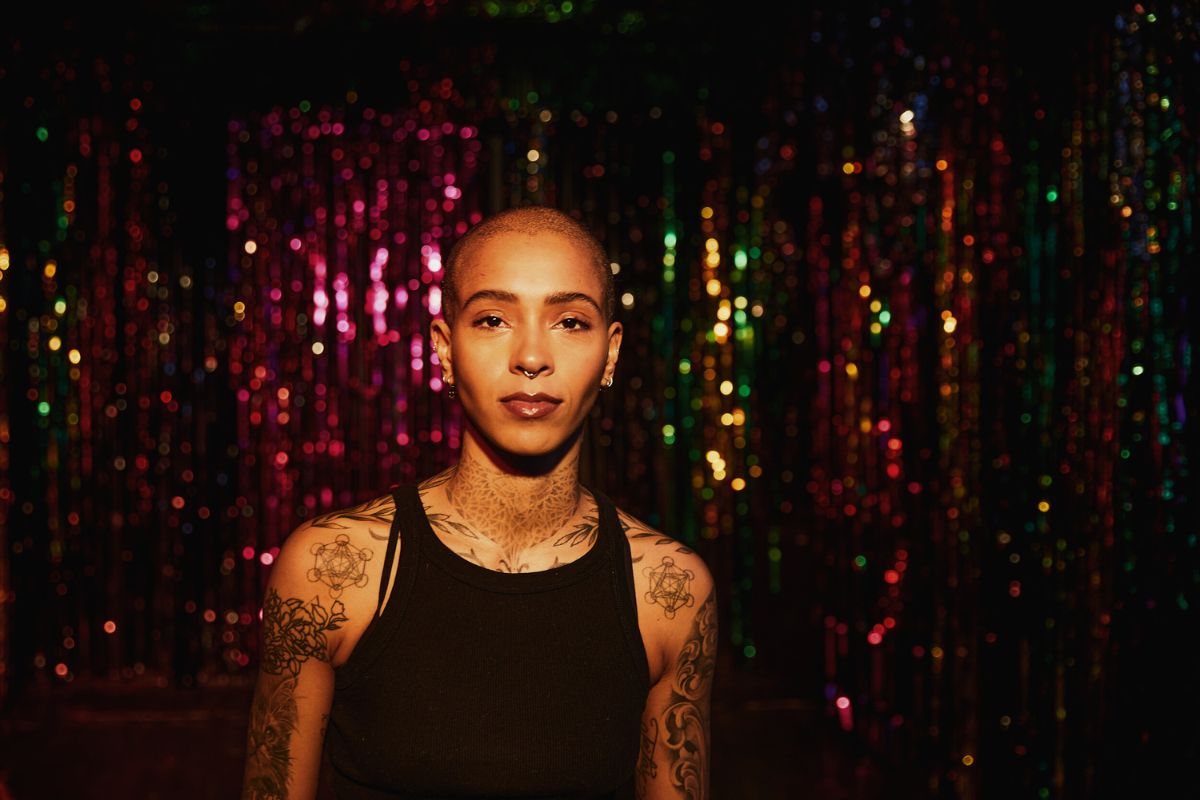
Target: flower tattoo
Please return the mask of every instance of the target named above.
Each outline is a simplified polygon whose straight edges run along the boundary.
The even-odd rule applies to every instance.
[[[325,631],[338,629],[340,623],[347,621],[342,601],[336,599],[329,610],[325,609],[316,596],[307,604],[296,598],[281,599],[273,587],[266,594],[263,610],[264,649],[262,667],[267,673],[298,675],[304,661],[313,658],[328,660],[328,644]]]

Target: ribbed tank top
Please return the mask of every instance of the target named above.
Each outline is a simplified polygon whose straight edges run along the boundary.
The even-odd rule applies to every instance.
[[[325,741],[334,789],[341,800],[396,798],[439,800],[451,798],[632,798],[642,713],[650,685],[649,668],[638,624],[630,548],[610,499],[588,486],[599,507],[598,532],[592,547],[577,560],[543,572],[501,573],[462,558],[438,538],[431,527],[415,483],[403,483],[394,490],[395,508],[381,575],[378,611],[363,633],[347,661],[338,668]],[[382,603],[401,531],[403,536],[393,590],[385,607]]]

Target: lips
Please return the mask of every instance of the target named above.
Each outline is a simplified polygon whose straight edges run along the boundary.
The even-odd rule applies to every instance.
[[[513,414],[519,418],[528,419],[543,417],[553,412],[561,402],[561,399],[539,392],[537,393],[513,393],[501,399],[502,404]]]

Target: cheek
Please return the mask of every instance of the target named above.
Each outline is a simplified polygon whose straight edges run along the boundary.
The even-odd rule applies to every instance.
[[[463,348],[456,356],[454,363],[456,371],[468,378],[483,374],[488,374],[504,368],[507,363],[506,357],[494,348],[474,344],[471,348]]]
[[[600,382],[605,362],[603,356],[593,358],[590,354],[580,354],[578,362],[572,369],[570,381],[572,400],[577,402],[594,400],[594,395],[600,391]]]

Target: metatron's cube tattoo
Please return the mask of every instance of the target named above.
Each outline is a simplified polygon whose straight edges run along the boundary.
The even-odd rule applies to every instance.
[[[645,595],[647,601],[664,606],[666,617],[671,620],[679,608],[694,606],[694,598],[690,591],[690,581],[696,576],[691,570],[676,567],[672,558],[664,557],[660,566],[656,568],[645,567],[643,572],[651,578],[650,588]]]
[[[358,548],[349,543],[349,536],[340,533],[332,544],[314,543],[309,551],[315,556],[315,565],[308,573],[309,581],[320,581],[330,586],[330,595],[337,599],[340,595],[346,586],[360,587],[365,586],[368,581],[364,565],[372,558],[372,551],[366,548]]]

